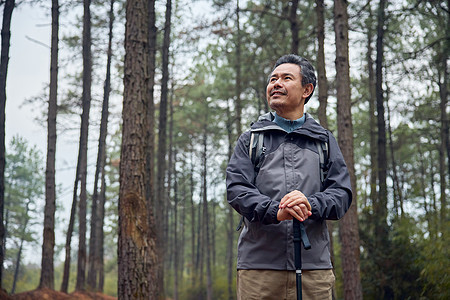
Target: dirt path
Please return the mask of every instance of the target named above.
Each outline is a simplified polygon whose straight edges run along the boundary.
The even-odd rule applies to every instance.
[[[116,300],[118,298],[98,293],[88,292],[82,291],[84,292],[79,291],[68,294],[48,289],[39,289],[8,296],[4,291],[0,291],[0,300],[34,300],[38,299],[47,300]]]

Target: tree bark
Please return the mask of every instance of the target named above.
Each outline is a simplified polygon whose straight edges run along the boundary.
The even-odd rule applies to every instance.
[[[353,139],[353,131],[351,109],[351,98],[349,66],[348,33],[348,25],[347,2],[344,0],[335,0],[334,5],[334,24],[336,44],[336,77],[340,81],[336,84],[337,88],[337,112],[338,134],[338,141],[349,171],[353,195],[352,203],[348,211],[339,224],[340,239],[342,244],[341,255],[344,278],[344,299],[362,299],[362,291],[360,275],[360,260],[357,206],[357,194],[354,164]]]
[[[450,42],[446,40],[446,45],[444,48],[444,53],[440,62],[439,79],[440,105],[440,111],[441,127],[440,131],[441,141],[439,149],[439,157],[440,167],[439,171],[440,175],[440,193],[441,195],[440,200],[441,204],[440,217],[440,230],[443,236],[448,231],[445,227],[447,222],[447,206],[446,191],[447,185],[446,174],[446,161],[447,159],[449,182],[450,180],[450,172],[449,141],[449,124],[447,111],[448,105],[448,66],[447,62],[449,57],[448,52],[450,49]],[[450,24],[450,19],[447,23]],[[446,26],[450,28],[450,25]]]
[[[194,149],[191,143],[190,160],[190,192],[189,199],[190,197],[191,215],[191,271],[192,285],[196,285],[196,268],[194,267],[196,264],[196,238],[195,223],[196,225],[195,218],[195,205],[193,197],[194,191],[194,158],[193,153]]]
[[[23,244],[24,240],[22,239],[21,238],[19,249],[16,258],[16,262],[14,268],[14,274],[12,286],[10,294],[12,295],[15,294],[15,291],[19,273],[21,261],[21,256],[23,248]]]
[[[241,91],[242,93],[241,84],[241,42],[240,15],[240,11],[239,0],[237,0],[236,17],[236,56],[235,67],[236,73],[235,84],[236,102],[235,100],[236,116],[236,126],[238,137],[242,131],[241,120],[242,108]]]
[[[99,248],[99,252],[98,257],[99,255],[98,272],[98,291],[103,292],[104,286],[104,278],[105,280],[104,273],[104,228],[105,211],[106,193],[106,189],[105,170],[104,168],[101,174],[101,184],[99,200],[99,220],[98,224],[99,230],[98,229],[99,234],[98,238]],[[106,164],[106,154],[103,162],[103,166],[107,165]]]
[[[178,187],[177,174],[175,165],[177,160],[177,155],[175,150],[174,157],[173,173],[174,179],[174,208],[173,206],[174,220],[173,228],[174,236],[174,276],[174,300],[178,300],[179,298],[178,294],[179,288],[179,266],[180,248],[185,245],[178,243],[178,228],[180,227],[178,217],[178,207],[179,203],[178,194]],[[172,123],[172,117],[171,120]]]
[[[76,212],[77,202],[77,196],[79,179],[80,169],[80,159],[81,151],[78,154],[78,160],[75,177],[73,195],[73,199],[71,209],[71,213],[70,215],[68,228],[66,236],[65,253],[65,257],[63,274],[63,278],[61,284],[61,292],[67,293],[68,289],[70,273],[71,257],[71,242],[74,226]]]
[[[238,137],[242,132],[242,102],[241,95],[242,91],[241,84],[241,46],[242,42],[241,39],[240,16],[240,4],[238,0],[236,2],[236,41],[235,48],[236,46],[235,69],[236,73],[235,82],[235,109],[236,115],[235,120],[236,132]],[[232,275],[234,270],[233,267],[233,247],[234,243],[233,234],[233,210],[230,205],[226,204],[228,209],[227,219],[228,217],[227,236],[227,253],[226,257],[227,265],[227,284],[229,299],[232,299],[233,295],[232,289],[233,289]],[[229,146],[228,157],[231,157],[230,147],[233,141],[232,136],[233,119],[229,107],[227,107],[228,144]]]
[[[24,222],[21,232],[21,237],[19,249],[17,255],[15,267],[13,283],[11,291],[11,295],[15,293],[16,285],[18,278],[20,268],[22,251],[23,251],[23,247],[25,232],[28,225],[30,219],[28,215],[29,213],[29,206],[30,202],[27,202],[24,215],[26,216]]]
[[[367,33],[367,53],[368,75],[369,99],[369,113],[370,135],[370,171],[370,199],[372,203],[375,203],[377,198],[377,139],[377,120],[375,115],[376,97],[376,81],[373,67],[374,63],[372,56],[373,51],[372,44],[373,33],[372,28],[372,12],[371,8],[370,1],[368,6],[369,10],[369,17],[366,26],[368,30]]]
[[[9,58],[9,53],[11,33],[10,29],[12,14],[15,4],[15,0],[6,0],[3,12],[3,16],[1,34],[1,43],[0,66],[0,289],[2,286],[4,254],[5,247],[4,243],[5,237],[4,219],[3,221],[5,198],[4,200],[5,184],[5,180],[4,176],[5,168],[5,120],[6,98],[6,83]]]
[[[102,236],[103,226],[99,225],[103,224],[104,210],[104,203],[101,203],[101,195],[99,196],[98,186],[102,175],[105,171],[106,153],[106,141],[108,124],[109,108],[109,99],[111,87],[111,72],[112,46],[114,15],[114,0],[110,0],[109,22],[108,45],[107,56],[106,73],[104,85],[104,91],[102,107],[100,130],[96,167],[94,178],[94,187],[92,199],[91,220],[91,232],[89,246],[89,262],[87,283],[89,290],[100,291],[100,287],[98,283],[101,261],[103,259],[100,255],[103,240],[99,238]]]
[[[292,39],[291,42],[291,53],[296,54],[298,54],[299,46],[299,27],[297,14],[297,10],[299,2],[299,0],[290,0],[289,17],[290,27]]]
[[[156,220],[158,237],[160,264],[158,267],[158,273],[159,299],[164,299],[164,256],[166,245],[164,241],[164,230],[166,221],[164,217],[166,209],[166,194],[165,189],[166,167],[166,161],[167,119],[168,86],[169,76],[169,54],[170,40],[171,18],[172,2],[171,0],[167,0],[166,5],[166,9],[164,33],[162,52],[162,71],[161,96],[159,118],[158,158],[157,160],[158,168],[157,201],[156,210],[158,213],[155,220]]]
[[[181,231],[180,233],[181,237],[181,247],[179,255],[179,273],[183,275],[184,274],[185,266],[185,253],[186,247],[185,249],[186,239],[186,217],[187,215],[186,200],[187,195],[186,190],[186,183],[184,182],[182,186],[182,205],[181,218],[179,226]],[[184,284],[183,277],[185,276],[181,276],[179,283],[179,289],[183,289],[183,282]],[[184,175],[185,167],[183,167],[183,177],[181,178],[185,178]]]
[[[86,245],[86,239],[87,223],[86,219],[87,209],[87,157],[88,141],[89,117],[91,98],[92,72],[91,38],[91,17],[90,8],[91,0],[84,0],[83,33],[83,93],[82,100],[83,110],[81,119],[80,142],[80,151],[81,155],[80,166],[80,188],[79,211],[79,225],[78,254],[77,271],[76,290],[85,290],[86,272],[86,260],[87,256]]]
[[[389,147],[391,159],[392,168],[393,190],[394,212],[397,217],[400,216],[402,217],[404,212],[403,205],[403,199],[402,192],[400,184],[400,180],[397,171],[397,164],[395,159],[395,155],[392,136],[392,131],[390,113],[390,109],[388,103],[386,103],[387,109],[387,123],[389,142]]]
[[[203,224],[204,226],[204,217],[205,217],[202,213],[202,207],[201,202],[197,207],[197,214],[198,218],[197,223],[197,234],[196,232],[197,240],[196,248],[195,269],[195,284],[200,284],[202,287],[204,283],[204,245],[205,241]],[[201,199],[203,199],[202,192],[203,194],[203,188],[201,194]],[[198,277],[198,282],[197,280]]]
[[[164,236],[167,237],[168,245],[167,244],[165,252],[170,253],[168,258],[166,255],[166,260],[164,263],[170,264],[166,266],[167,270],[171,268],[171,263],[176,264],[175,259],[176,261],[176,250],[173,246],[177,243],[176,236],[176,232],[177,228],[176,224],[178,220],[174,218],[173,228],[171,228],[170,220],[170,216],[172,213],[177,214],[176,205],[175,184],[176,178],[175,165],[175,161],[174,157],[175,153],[173,146],[173,82],[172,82],[169,99],[169,125],[168,134],[169,138],[168,149],[168,157],[167,180],[167,188],[166,199],[168,200],[166,204]],[[174,207],[172,209],[172,198],[171,194],[173,190],[174,203]],[[165,290],[168,289],[168,285],[166,284]],[[173,255],[173,259],[169,256]],[[174,275],[176,280],[176,272]],[[174,234],[171,234],[171,229]]]
[[[444,82],[443,88],[441,94],[441,100],[444,100],[442,104],[443,107],[447,107],[448,103],[448,79],[449,71],[447,61],[449,56],[450,48],[450,42],[447,38],[443,53],[447,54],[442,58],[442,62],[444,65]],[[447,113],[443,118],[444,123],[445,141],[447,152],[447,170],[448,174],[447,175],[450,183],[450,131],[449,133],[450,127],[450,121]],[[450,18],[447,18],[447,28],[446,32],[450,32]],[[447,8],[450,4],[450,0],[447,0]]]
[[[429,235],[435,239],[438,237],[439,228],[438,227],[438,221],[437,196],[435,190],[435,178],[437,175],[435,172],[435,167],[434,160],[435,162],[436,158],[434,155],[434,148],[433,150],[429,150],[430,164],[430,169],[429,176],[430,182],[431,202],[431,222],[433,226],[430,230],[433,233]]]
[[[387,200],[387,170],[386,139],[386,129],[385,116],[383,83],[384,37],[385,14],[386,0],[380,0],[377,16],[376,69],[376,98],[378,138],[377,144],[378,156],[378,200],[373,204],[374,210],[375,234],[375,257],[376,265],[380,268],[378,271],[380,289],[379,287],[378,295],[382,298],[390,298],[391,294],[388,282],[388,273],[389,271],[387,266],[388,250]]]
[[[226,205],[228,209],[227,212],[227,220],[228,218],[227,227],[227,248],[226,255],[227,267],[228,299],[230,300],[234,299],[233,286],[233,274],[234,270],[233,265],[234,256],[233,251],[234,239],[233,235],[234,229],[234,224],[233,219],[234,211],[232,207],[228,203],[225,195],[224,200],[225,198]],[[232,155],[233,151],[233,146],[232,146],[234,142],[232,128],[233,128],[232,123],[233,123],[232,116],[230,109],[229,101],[227,101],[227,127],[228,147],[227,156],[229,161]]]
[[[207,134],[208,116],[208,112],[206,112],[205,115],[204,133],[203,140],[203,155],[202,163],[203,167],[202,176],[203,181],[202,186],[203,191],[202,193],[203,221],[201,226],[203,233],[203,241],[204,251],[206,255],[206,274],[207,278],[206,299],[208,300],[212,300],[212,283],[211,260],[211,252],[210,229],[210,223],[208,210],[207,187]],[[208,110],[208,107],[205,108]]]
[[[125,57],[124,68],[124,79],[123,124],[120,167],[119,213],[118,266],[118,299],[157,299],[158,291],[156,268],[158,261],[156,250],[154,224],[149,213],[152,209],[149,204],[151,199],[146,199],[147,192],[146,181],[147,142],[153,141],[146,141],[148,125],[147,103],[148,97],[148,0],[127,0],[126,5]]]
[[[154,95],[155,74],[156,64],[157,36],[155,5],[155,0],[148,0],[148,68],[148,79],[147,100],[148,98],[147,107],[147,117],[148,121],[147,134],[147,140],[148,140],[146,152],[146,167],[147,165],[146,174],[147,178],[146,192],[147,199],[149,200],[148,207],[151,208],[148,212],[149,216],[149,220],[154,220],[153,207],[156,207],[155,191],[154,186],[154,175],[155,133],[155,118]]]
[[[317,35],[318,44],[317,61],[318,85],[318,97],[319,101],[318,116],[320,124],[325,128],[328,128],[327,112],[328,96],[328,83],[326,74],[325,61],[324,43],[325,37],[324,4],[324,0],[316,0]]]
[[[48,133],[47,140],[47,156],[45,181],[45,191],[46,199],[44,211],[44,223],[41,268],[41,272],[39,288],[45,288],[54,289],[54,258],[55,236],[55,221],[56,199],[55,168],[55,162],[57,135],[56,124],[57,108],[58,73],[59,29],[59,0],[52,0],[52,28],[51,51],[50,80],[50,91],[48,111],[47,129]]]

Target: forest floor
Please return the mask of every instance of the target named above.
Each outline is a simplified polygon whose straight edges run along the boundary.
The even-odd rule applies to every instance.
[[[79,291],[68,294],[62,292],[56,291],[49,289],[38,289],[34,290],[8,296],[4,291],[0,290],[0,300],[35,300],[39,299],[48,300],[117,300],[117,298],[103,294],[83,291],[83,292]]]

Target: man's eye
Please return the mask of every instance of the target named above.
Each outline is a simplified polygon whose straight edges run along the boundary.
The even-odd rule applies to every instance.
[[[270,82],[275,82],[276,80],[275,76],[274,78],[273,76],[271,79],[270,77]]]
[[[289,76],[286,76],[285,78],[286,80],[290,80],[293,79]]]

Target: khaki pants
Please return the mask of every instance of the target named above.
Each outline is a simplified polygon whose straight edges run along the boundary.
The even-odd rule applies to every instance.
[[[237,275],[237,300],[260,300],[264,299],[269,300],[297,300],[296,281],[295,271],[258,270],[238,270]],[[332,288],[334,285],[335,279],[332,269],[327,270],[304,270],[302,273],[302,299],[307,300],[319,300],[332,299]]]

